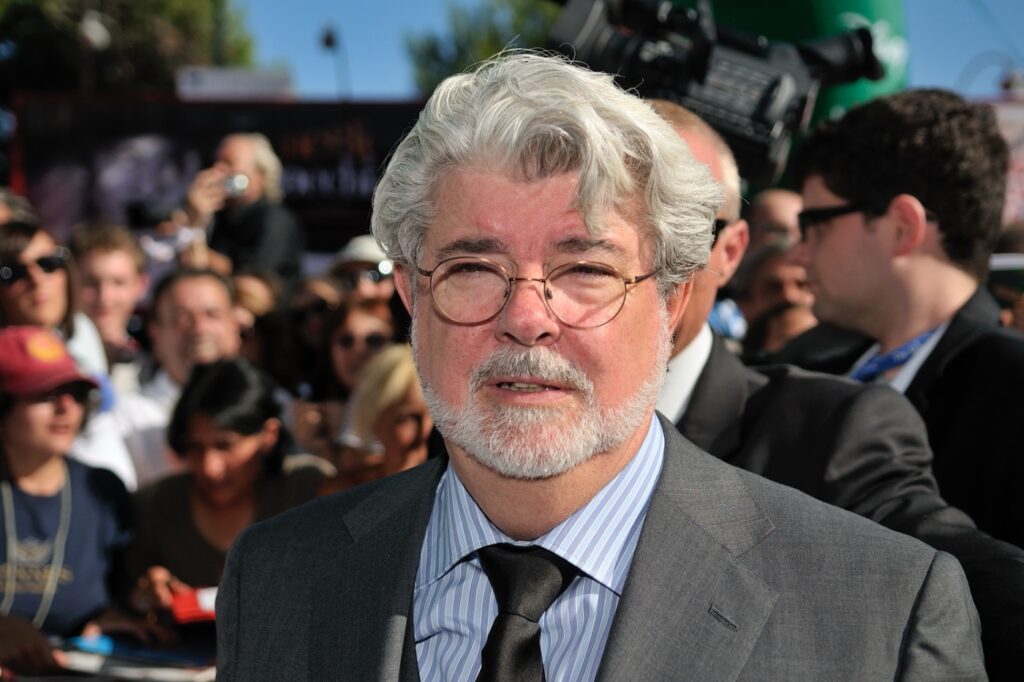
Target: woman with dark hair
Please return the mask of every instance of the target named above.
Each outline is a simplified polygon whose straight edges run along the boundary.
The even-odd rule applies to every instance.
[[[186,472],[158,481],[136,493],[136,538],[129,555],[129,575],[138,577],[131,598],[132,606],[141,611],[171,607],[174,594],[195,587],[210,587],[218,584],[228,548],[247,526],[314,498],[325,475],[322,468],[309,466],[285,467],[283,434],[273,382],[261,371],[239,357],[196,366],[176,405],[167,431],[170,448],[189,465]]]
[[[62,654],[52,651],[46,636],[67,637],[89,631],[135,627],[108,609],[117,555],[129,541],[128,517],[130,502],[127,491],[115,475],[64,457],[83,424],[97,388],[96,383],[78,370],[61,340],[51,331],[37,327],[15,326],[0,330],[0,557],[0,666],[27,672],[41,672],[55,667]]]
[[[69,351],[83,371],[93,375],[107,374],[107,367],[102,342],[95,327],[83,313],[78,312],[75,288],[74,266],[69,250],[59,245],[53,235],[39,225],[20,222],[10,222],[0,226],[0,326],[19,325],[33,325],[55,330],[65,339]]]
[[[306,450],[336,463],[339,440],[347,427],[350,396],[356,387],[362,370],[371,357],[394,342],[394,328],[391,313],[387,303],[367,300],[360,301],[344,300],[330,315],[325,328],[324,345],[321,350],[322,366],[327,368],[312,386],[310,400],[297,400],[292,403],[292,423],[296,440]]]

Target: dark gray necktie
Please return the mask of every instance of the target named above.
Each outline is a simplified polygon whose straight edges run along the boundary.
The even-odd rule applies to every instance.
[[[577,574],[577,569],[570,563],[541,547],[519,547],[507,544],[498,544],[479,549],[478,555],[496,596],[499,614],[490,629],[481,657],[482,664],[478,682],[540,682],[545,679],[541,655],[539,619],[556,598],[567,588]]]

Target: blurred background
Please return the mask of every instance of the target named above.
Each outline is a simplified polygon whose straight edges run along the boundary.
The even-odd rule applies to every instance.
[[[285,203],[302,219],[311,252],[330,253],[367,228],[373,186],[390,149],[411,124],[423,100],[439,80],[507,46],[548,46],[553,24],[569,9],[548,0],[378,0],[371,2],[241,0],[0,0],[0,184],[9,184],[39,207],[43,222],[61,236],[83,218],[97,215],[142,228],[180,203],[195,173],[209,164],[218,140],[226,133],[243,130],[266,133],[284,162]],[[1017,158],[1006,218],[1023,218],[1021,197],[1024,135],[1024,38],[1024,3],[1016,0],[718,0],[709,4],[720,36],[727,29],[763,34],[773,41],[800,42],[862,27],[871,31],[875,52],[887,72],[882,80],[821,87],[813,117],[835,116],[857,101],[905,87],[941,87],[996,104]],[[606,0],[614,24],[633,6],[645,8],[646,0]],[[696,3],[677,0],[680,9]]]

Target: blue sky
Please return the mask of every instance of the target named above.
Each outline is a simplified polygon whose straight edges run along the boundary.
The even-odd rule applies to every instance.
[[[483,0],[236,0],[256,41],[258,63],[262,66],[287,66],[291,71],[297,96],[312,99],[335,99],[339,92],[334,55],[320,47],[319,38],[325,26],[332,23],[341,35],[348,66],[352,97],[359,100],[401,100],[415,95],[409,62],[402,37],[409,32],[446,30],[449,5],[476,6]],[[909,85],[953,88],[973,98],[998,98],[998,84],[1009,63],[1024,69],[1024,3],[1020,0],[903,0],[909,47]]]

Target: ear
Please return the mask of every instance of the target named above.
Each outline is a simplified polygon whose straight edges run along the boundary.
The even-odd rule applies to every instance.
[[[693,289],[693,275],[687,281],[680,284],[668,295],[666,302],[666,307],[668,314],[670,330],[677,330],[686,308],[690,300]]]
[[[271,451],[278,441],[281,429],[281,423],[279,419],[275,418],[270,418],[265,421],[260,432],[261,448],[265,453]]]
[[[393,278],[397,292],[407,311],[412,315],[413,311],[413,288],[415,284],[414,280],[415,274],[409,266],[402,264],[396,264]]]
[[[723,228],[713,249],[720,252],[717,262],[717,269],[721,276],[720,286],[728,282],[735,273],[741,262],[749,244],[749,226],[746,220],[741,219]]]
[[[927,233],[928,218],[926,209],[916,197],[908,194],[900,194],[892,199],[887,210],[886,214],[893,222],[895,229],[892,248],[892,256],[905,256],[917,250],[925,240]]]

